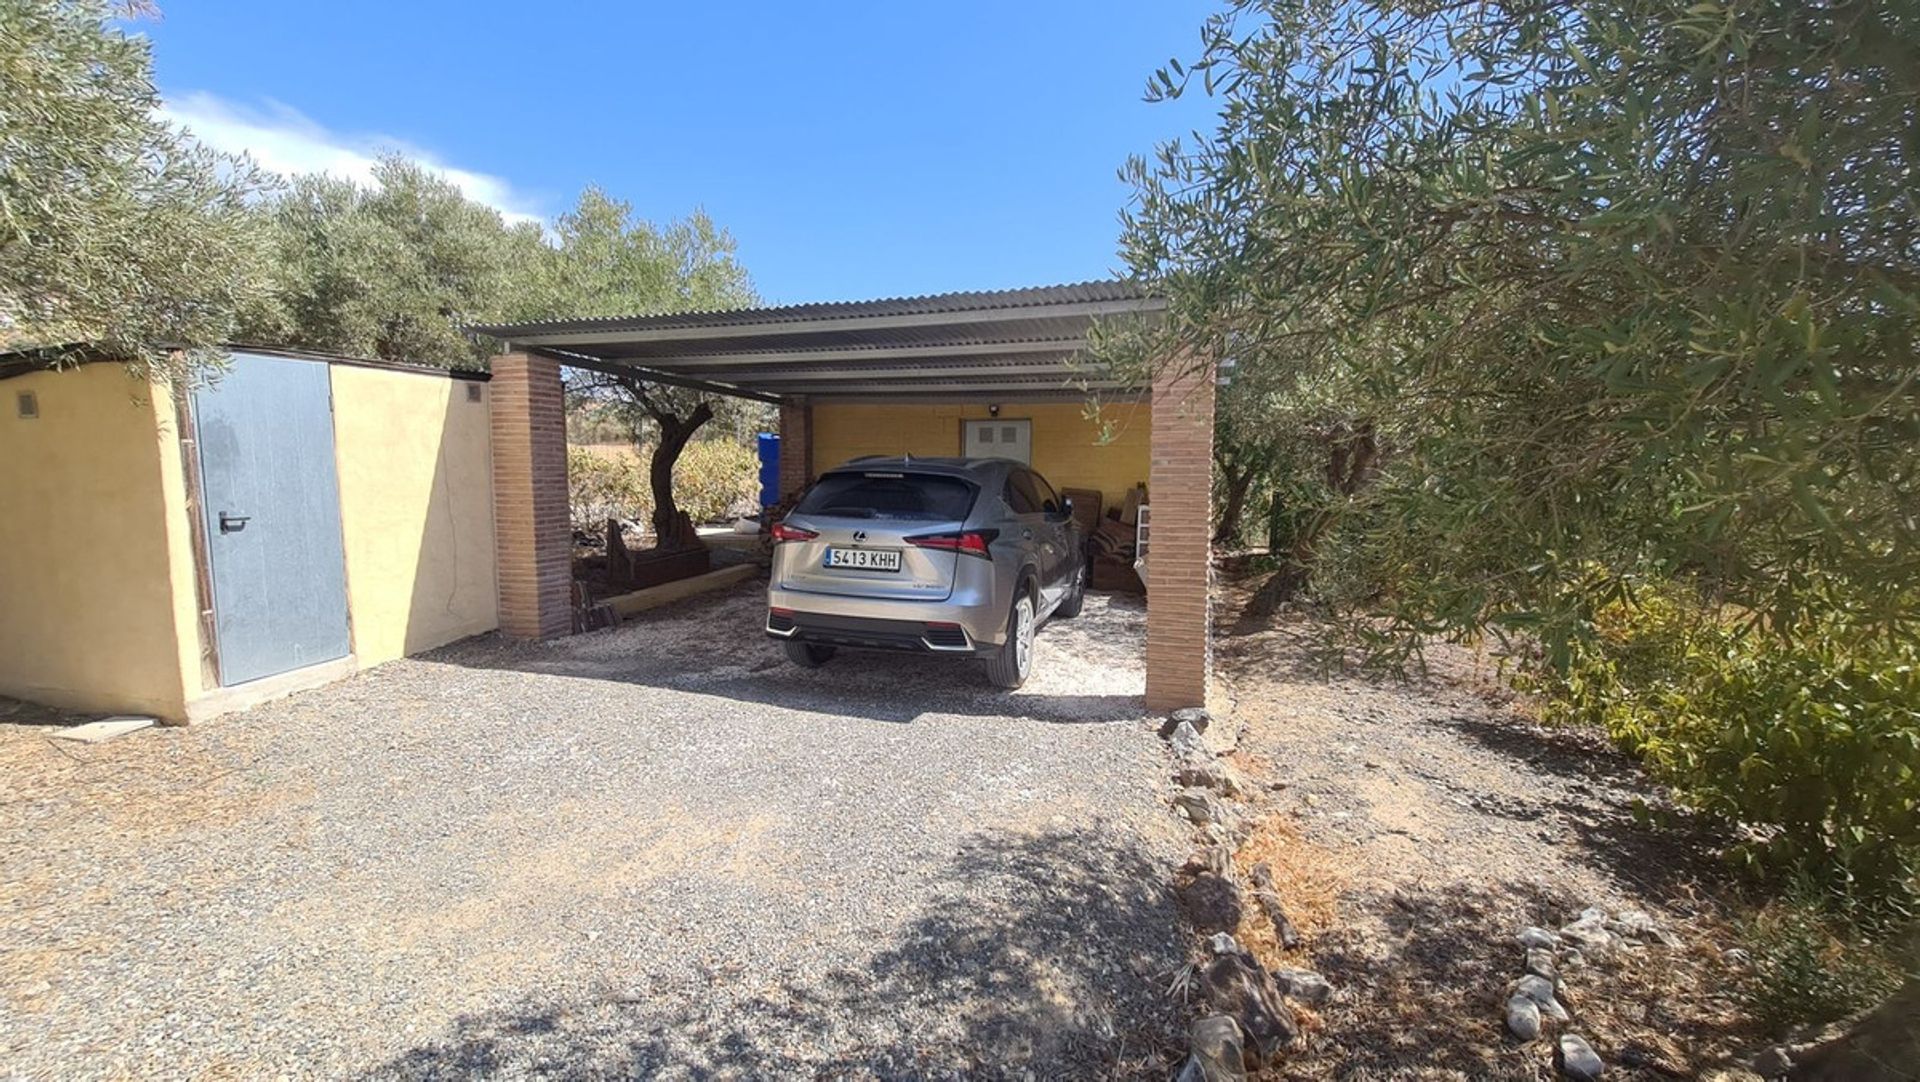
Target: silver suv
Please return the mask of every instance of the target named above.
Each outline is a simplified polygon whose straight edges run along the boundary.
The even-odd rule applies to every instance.
[[[1031,671],[1035,631],[1048,616],[1074,617],[1082,607],[1087,580],[1086,546],[1066,501],[1038,474],[1016,461],[986,458],[867,457],[854,460],[821,476],[786,519],[773,526],[774,551],[766,632],[784,642],[788,658],[800,666],[819,667],[843,647],[981,656],[994,685],[1010,688],[1022,685]]]

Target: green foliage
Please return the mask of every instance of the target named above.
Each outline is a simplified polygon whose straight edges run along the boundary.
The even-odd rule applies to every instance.
[[[470,200],[449,180],[415,163],[391,156],[378,163],[372,187],[324,175],[301,176],[266,210],[273,241],[273,286],[267,298],[247,311],[241,333],[248,342],[465,368],[481,366],[491,349],[463,334],[461,324],[501,317],[528,298],[527,279],[550,254],[536,225],[508,226],[498,212]]]
[[[92,345],[158,373],[177,374],[169,347],[184,347],[189,362],[210,362],[232,331],[236,313],[261,288],[257,236],[247,202],[263,185],[249,163],[211,153],[177,136],[157,115],[148,42],[121,32],[108,20],[119,12],[100,0],[8,0],[0,5],[0,347]]]
[[[591,450],[579,447],[568,447],[569,512],[572,529],[598,535],[609,518],[644,521],[651,512],[651,497],[644,472],[640,467],[638,456],[620,449],[606,448]]]
[[[673,474],[676,501],[696,524],[717,521],[738,515],[750,515],[758,509],[759,488],[757,455],[752,448],[727,440],[696,440],[687,445],[675,463]]]
[[[1873,918],[1912,914],[1920,885],[1920,647],[1852,625],[1833,612],[1809,621],[1790,639],[1757,634],[1672,585],[1642,589],[1605,604],[1594,614],[1595,637],[1575,643],[1565,674],[1546,681],[1550,717],[1600,725],[1688,804],[1724,821],[1747,826],[1753,838],[1739,852],[1758,869],[1797,878]]]
[[[1124,237],[1129,264],[1171,299],[1165,336],[1241,362],[1233,378],[1264,381],[1300,415],[1372,421],[1382,446],[1380,471],[1318,549],[1315,588],[1365,618],[1348,625],[1377,658],[1406,658],[1427,635],[1526,634],[1563,662],[1590,605],[1566,603],[1572,587],[1605,591],[1611,578],[1648,572],[1693,574],[1776,633],[1841,602],[1864,627],[1908,627],[1920,574],[1914,444],[1920,432],[1913,325],[1920,303],[1920,217],[1912,213],[1912,124],[1920,99],[1907,44],[1920,32],[1916,3],[1742,4],[1664,0],[1490,4],[1244,0],[1207,26],[1199,59],[1160,74],[1156,94],[1203,82],[1222,102],[1216,130],[1129,166],[1139,194]],[[1893,585],[1820,594],[1809,582]]]
[[[1743,945],[1750,955],[1751,968],[1739,991],[1742,1000],[1766,1032],[1778,1033],[1797,1026],[1821,1026],[1846,1018],[1883,1001],[1900,986],[1904,974],[1892,951],[1878,943],[1860,940],[1847,929],[1836,927],[1816,897],[1792,896],[1762,908],[1741,929]]]

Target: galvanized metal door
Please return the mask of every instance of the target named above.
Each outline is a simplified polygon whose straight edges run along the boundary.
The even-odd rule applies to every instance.
[[[235,353],[231,368],[217,384],[194,392],[193,407],[200,462],[202,507],[208,544],[221,684],[232,685],[346,656],[350,648],[328,365],[317,362]]]

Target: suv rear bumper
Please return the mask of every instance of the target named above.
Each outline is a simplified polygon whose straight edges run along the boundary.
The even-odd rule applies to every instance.
[[[948,603],[901,601],[828,597],[775,588],[769,591],[769,608],[765,629],[769,637],[838,646],[962,655],[997,647],[1005,636],[1005,617],[986,606],[958,606]]]

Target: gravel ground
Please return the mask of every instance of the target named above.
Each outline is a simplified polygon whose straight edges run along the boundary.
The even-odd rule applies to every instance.
[[[0,982],[0,1075],[36,1078],[138,1074],[830,1076],[1165,1076],[1179,1019],[1164,990],[1187,950],[1163,883],[1186,845],[1163,804],[1165,757],[1140,715],[1142,604],[1093,596],[1083,617],[1042,631],[1035,681],[1016,695],[993,691],[967,662],[846,653],[818,672],[791,668],[758,630],[762,593],[753,585],[608,631],[537,646],[480,638],[205,726],[148,731],[99,747],[57,744],[20,709],[0,732]]]

